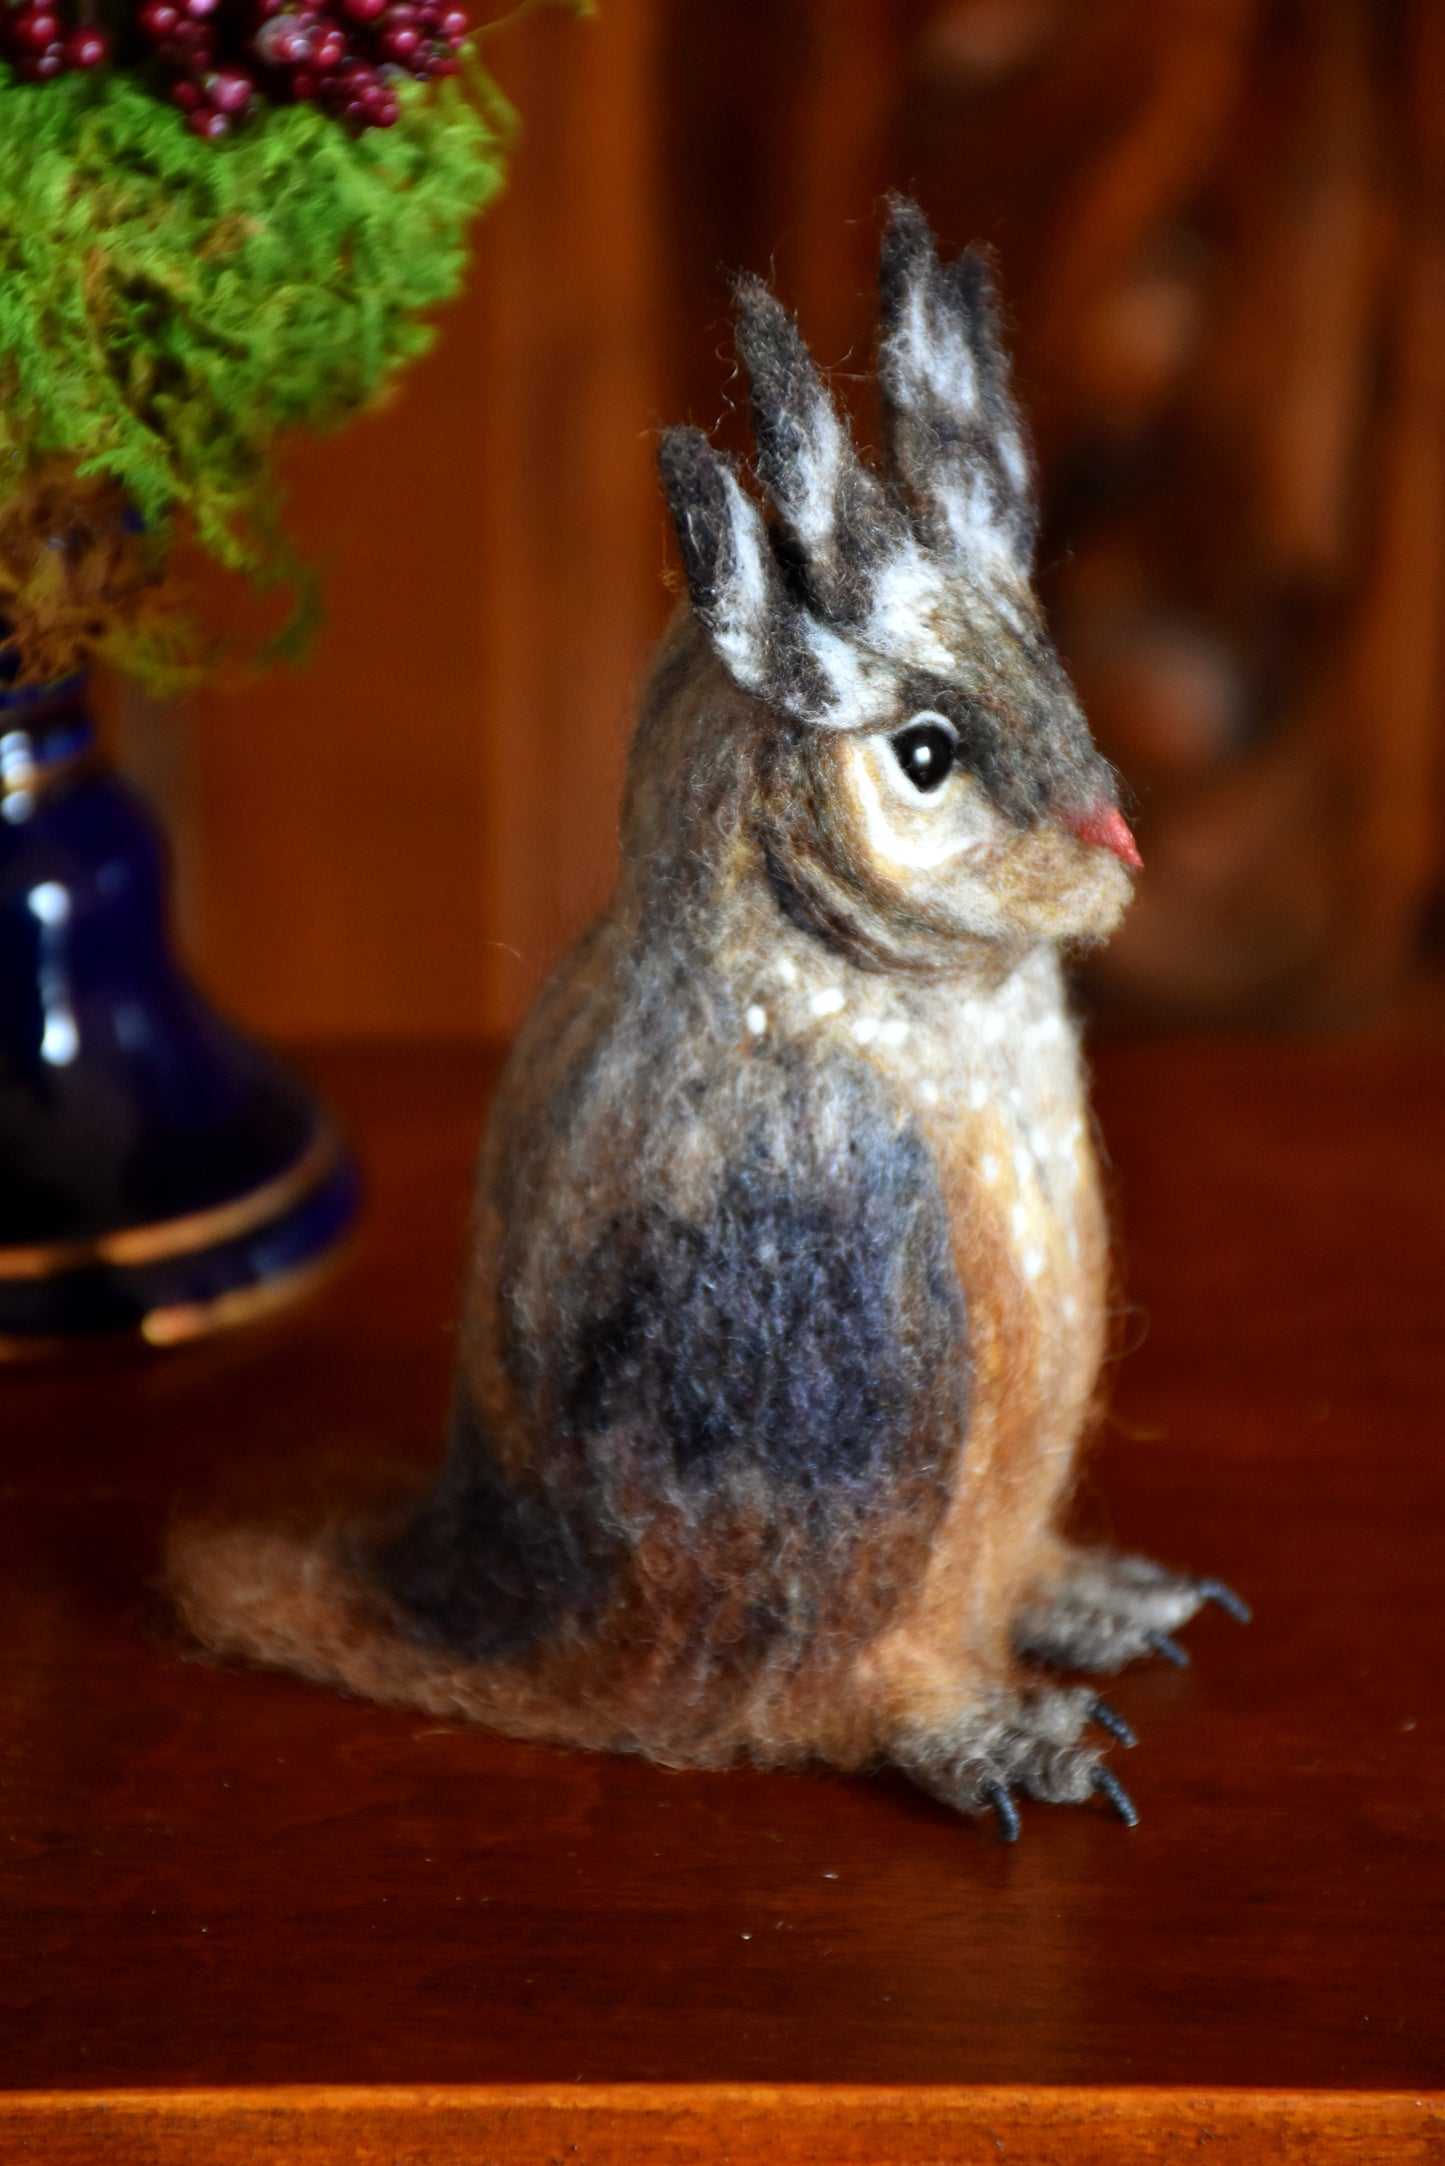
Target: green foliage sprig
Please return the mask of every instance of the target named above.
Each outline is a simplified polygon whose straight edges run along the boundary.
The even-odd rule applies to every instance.
[[[311,104],[272,107],[223,144],[203,142],[134,75],[111,70],[25,86],[0,67],[0,519],[23,512],[39,471],[52,491],[58,462],[74,471],[80,493],[113,488],[139,515],[138,548],[160,563],[182,523],[222,565],[264,584],[297,572],[278,517],[273,459],[277,439],[291,429],[329,430],[367,406],[434,335],[424,313],[456,292],[464,272],[466,225],[503,183],[509,112],[487,78],[474,69],[467,96],[453,83],[403,87],[398,125],[353,135]],[[135,609],[106,610],[102,596],[91,613],[90,643],[156,679],[183,657],[174,638],[129,640]],[[43,588],[55,586],[54,560],[0,599],[28,670],[50,669]]]

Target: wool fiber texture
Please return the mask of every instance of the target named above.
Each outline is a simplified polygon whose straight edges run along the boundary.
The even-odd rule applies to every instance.
[[[896,203],[883,249],[880,367],[890,462],[866,463],[786,310],[754,280],[738,287],[739,347],[751,377],[762,504],[740,472],[691,429],[664,435],[660,462],[691,590],[657,656],[633,745],[617,895],[544,992],[513,1050],[485,1140],[447,1459],[434,1492],[406,1513],[340,1530],[223,1526],[180,1537],[175,1582],[192,1629],[215,1650],[508,1731],[695,1765],[895,1762],[946,1802],[1018,1825],[1014,1794],[1133,1810],[1101,1761],[1094,1693],[1047,1672],[1132,1659],[1206,1598],[1195,1582],[1140,1561],[1074,1551],[1056,1527],[1093,1409],[1104,1342],[1108,1247],[1075,1028],[1063,994],[1060,948],[1107,937],[1129,899],[1132,841],[1031,594],[1031,469],[980,258],[943,266],[917,207]]]

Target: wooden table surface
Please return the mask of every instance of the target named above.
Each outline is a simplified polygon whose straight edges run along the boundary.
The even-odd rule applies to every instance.
[[[1118,1172],[1133,1326],[1108,1436],[1086,1471],[1082,1516],[1124,1544],[1230,1579],[1257,1607],[1248,1630],[1210,1612],[1187,1631],[1194,1666],[1130,1671],[1111,1694],[1142,1740],[1117,1760],[1143,1817],[1131,1834],[1106,1811],[1026,1806],[1016,1847],[891,1778],[683,1773],[524,1746],[183,1657],[153,1584],[168,1512],[226,1479],[258,1486],[342,1459],[434,1459],[445,1405],[471,1161],[491,1069],[479,1053],[334,1052],[313,1064],[365,1153],[370,1207],[357,1252],[328,1293],[270,1329],[178,1353],[0,1373],[5,1764],[0,1892],[0,2156],[156,2158],[1175,2158],[1214,2133],[1230,2157],[1445,2157],[1445,1721],[1441,1619],[1445,1433],[1445,1008],[1428,1004],[1349,1041],[1177,1040],[1110,1044],[1097,1055],[1098,1105]]]

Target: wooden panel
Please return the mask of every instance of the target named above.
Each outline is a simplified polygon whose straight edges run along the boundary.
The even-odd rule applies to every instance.
[[[1445,35],[1432,2],[1189,0],[1165,10],[1140,0],[935,1],[919,34],[913,78],[899,105],[899,148],[949,238],[981,233],[997,246],[1045,477],[1044,584],[1055,627],[1103,746],[1139,794],[1137,826],[1147,869],[1129,922],[1092,969],[1094,986],[1139,1011],[1334,1017],[1377,996],[1408,965],[1445,864],[1439,797],[1445,676],[1439,642],[1445,490],[1445,379],[1440,362],[1445,233],[1441,218]]]
[[[1445,480],[1441,157],[1445,31],[1431,0],[1259,3],[1255,0],[973,0],[778,0],[766,40],[750,9],[737,38],[708,11],[669,9],[672,282],[683,299],[668,357],[699,420],[717,410],[717,297],[698,283],[702,231],[735,260],[768,263],[865,420],[871,418],[872,252],[885,188],[918,192],[948,248],[976,238],[993,247],[1040,459],[1047,521],[1040,566],[1053,621],[1103,745],[1135,792],[1146,873],[1123,933],[1092,966],[1092,990],[1137,1013],[1338,1017],[1377,997],[1409,963],[1445,871],[1441,541]],[[730,159],[741,141],[746,179],[733,187]]]
[[[181,1657],[152,1584],[169,1513],[218,1489],[315,1492],[373,1461],[435,1466],[444,1425],[471,1162],[488,1072],[480,1056],[333,1053],[319,1071],[364,1146],[372,1197],[357,1259],[330,1292],[282,1325],[159,1358],[0,1374],[0,1717],[8,1747],[0,1807],[0,2081],[13,2088],[676,2083],[1410,2091],[1445,2087],[1445,1691],[1439,1654],[1445,1255],[1445,1007],[1362,1043],[1208,1040],[1112,1046],[1101,1061],[1100,1112],[1119,1173],[1133,1334],[1108,1433],[1082,1484],[1084,1523],[1173,1563],[1222,1573],[1256,1604],[1249,1630],[1207,1612],[1187,1632],[1194,1667],[1140,1666],[1110,1688],[1142,1742],[1116,1760],[1143,1817],[1129,1833],[1105,1810],[1026,1806],[1016,1847],[893,1778],[666,1772],[637,1760],[548,1751]]]
[[[0,2134],[38,2166],[77,2166],[100,2155],[120,2166],[245,2166],[268,2156],[299,2166],[474,2166],[483,2161],[539,2166],[575,2159],[583,2166],[832,2166],[992,2166],[1000,2158],[1025,2166],[1183,2166],[1204,2152],[1219,2166],[1309,2161],[1309,2166],[1431,2165],[1445,2147],[1445,2096],[1074,2090],[876,2090],[642,2086],[601,2089],[579,2086],[563,2091],[282,2089],[275,2092],[46,2094],[0,2098]]]
[[[298,444],[291,461],[295,523],[307,552],[325,563],[327,623],[303,672],[280,670],[240,694],[201,701],[195,718],[199,893],[190,928],[205,980],[240,1014],[269,1030],[483,1032],[512,1025],[547,963],[608,891],[633,680],[668,604],[660,579],[663,526],[652,475],[653,359],[651,0],[631,0],[585,24],[546,9],[497,36],[494,64],[522,116],[511,189],[482,223],[468,295],[440,318],[441,341],[386,408],[330,442]]]
[[[472,290],[392,405],[334,442],[295,447],[295,518],[308,551],[328,560],[329,621],[309,668],[200,705],[193,747],[158,761],[155,732],[130,734],[178,816],[187,929],[207,979],[251,1020],[276,1030],[474,1033],[511,1027],[545,966],[607,891],[635,677],[665,612],[666,525],[652,477],[652,431],[685,416],[746,444],[726,322],[728,272],[767,266],[866,420],[878,203],[889,186],[917,190],[950,247],[977,236],[996,247],[1050,513],[1042,560],[1053,619],[1105,748],[1137,791],[1147,873],[1124,933],[1094,964],[1094,989],[1136,1012],[1332,1018],[1374,999],[1409,961],[1445,875],[1440,624],[1445,568],[1445,229],[1441,218],[1445,32],[1434,0],[1190,1],[1121,0],[736,0],[726,9],[625,0],[585,25],[543,8],[497,33],[495,65],[524,115],[512,192],[483,224]]]

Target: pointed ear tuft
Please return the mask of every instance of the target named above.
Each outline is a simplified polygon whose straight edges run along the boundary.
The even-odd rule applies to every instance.
[[[990,267],[980,251],[970,245],[948,272],[956,284],[977,368],[980,398],[992,426],[993,441],[1010,484],[1033,512],[1034,479],[1025,429],[1011,392],[1009,359],[999,330],[999,314]]]
[[[678,425],[662,433],[657,460],[676,529],[693,608],[734,679],[750,692],[765,693],[769,674],[769,655],[789,610],[759,507],[742,487],[732,462],[714,448],[702,430]]]
[[[846,421],[820,375],[793,317],[759,279],[744,275],[735,286],[737,348],[749,375],[758,472],[780,516],[786,542],[811,600],[828,616],[846,620],[863,607],[866,564],[878,551],[893,520],[883,489],[859,460]]]
[[[880,250],[879,289],[885,340],[893,340],[904,324],[912,299],[924,293],[939,270],[935,239],[927,219],[916,201],[899,195],[887,197],[888,215]]]
[[[894,198],[879,263],[883,332],[878,363],[896,469],[921,508],[928,539],[960,560],[977,580],[1005,574],[1027,577],[1037,524],[1024,429],[1012,399],[987,265],[974,249],[949,266],[940,265],[932,231],[916,202]]]

